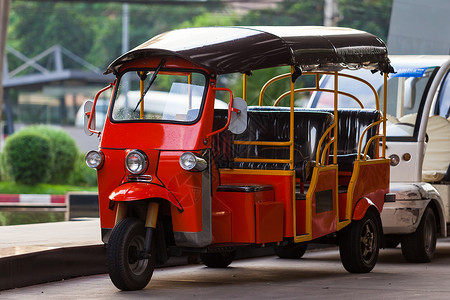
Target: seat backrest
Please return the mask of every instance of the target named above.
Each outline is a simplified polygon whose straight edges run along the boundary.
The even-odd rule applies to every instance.
[[[244,133],[234,136],[234,140],[241,141],[271,141],[284,142],[289,141],[290,133],[290,117],[289,108],[277,107],[249,107],[247,117],[247,129]],[[294,110],[294,168],[300,167],[302,162],[315,160],[319,140],[328,127],[333,123],[333,115],[327,112],[301,109]],[[233,152],[233,157],[248,158],[289,159],[289,147],[252,145],[234,145]],[[243,163],[241,162],[232,164],[237,168],[274,169],[289,169],[289,164],[259,163]]]
[[[373,109],[346,109],[338,108],[338,120],[337,124],[338,128],[338,136],[337,155],[344,155],[357,153],[359,140],[363,131],[371,124],[381,119],[381,115],[380,111]],[[362,147],[361,151],[363,151],[365,146],[370,138],[377,134],[377,130],[378,126],[372,126],[363,137]],[[373,158],[375,153],[376,143],[371,143],[368,151],[368,155]],[[333,109],[319,109],[321,110],[333,113]],[[331,153],[333,149],[331,146]]]

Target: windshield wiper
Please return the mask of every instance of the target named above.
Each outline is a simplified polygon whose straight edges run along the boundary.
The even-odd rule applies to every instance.
[[[157,76],[157,75],[165,62],[165,58],[164,60],[163,58],[155,71],[152,76],[147,87],[145,89],[140,99],[137,104],[137,105],[134,110],[134,112],[135,112],[144,98],[146,94],[155,80]]]

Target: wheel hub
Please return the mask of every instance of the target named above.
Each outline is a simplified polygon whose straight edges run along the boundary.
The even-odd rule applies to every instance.
[[[361,237],[362,253],[363,257],[367,259],[369,259],[373,252],[374,244],[374,234],[369,225],[370,224],[366,224],[364,227],[363,233]]]

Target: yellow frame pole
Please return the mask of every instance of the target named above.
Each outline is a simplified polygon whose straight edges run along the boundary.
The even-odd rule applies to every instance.
[[[386,72],[384,75],[384,80],[383,99],[383,133],[382,142],[383,140],[382,147],[382,157],[385,158],[386,142],[386,123],[387,117],[386,119],[387,103],[387,78],[388,74]]]
[[[333,164],[337,164],[337,151],[338,135],[337,137],[338,131],[337,123],[338,119],[338,73],[336,70],[334,73],[334,124],[335,122],[334,131],[334,140],[333,151],[334,155],[333,156]]]
[[[243,98],[246,102],[247,100],[247,76],[244,72],[243,74]]]
[[[144,119],[144,100],[142,99],[144,92],[145,87],[144,86],[144,80],[141,79],[140,82],[140,98],[143,100],[140,103],[140,119]],[[144,72],[139,73],[142,75],[144,75]]]

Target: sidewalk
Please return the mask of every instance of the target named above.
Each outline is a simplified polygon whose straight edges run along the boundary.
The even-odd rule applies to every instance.
[[[16,255],[31,253],[59,248],[79,246],[102,245],[100,223],[99,219],[84,219],[79,221],[57,222],[25,225],[5,226],[0,226],[0,258]]]
[[[101,240],[99,219],[85,219],[79,221],[59,222],[10,226],[0,226],[0,271],[0,290],[15,288],[80,276],[106,273],[105,255],[106,250]]]

